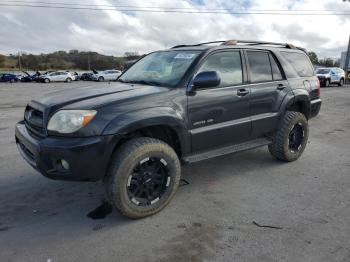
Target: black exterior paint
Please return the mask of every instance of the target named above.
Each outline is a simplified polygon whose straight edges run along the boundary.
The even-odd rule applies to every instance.
[[[205,46],[176,48],[180,50],[201,50],[200,54],[189,68],[178,87],[172,88],[114,82],[84,87],[62,92],[53,93],[38,100],[29,102],[28,107],[43,111],[44,133],[40,138],[28,131],[23,121],[16,125],[16,140],[24,159],[46,176],[55,179],[90,181],[100,180],[105,174],[111,157],[119,141],[138,129],[151,126],[167,126],[177,134],[181,148],[181,158],[208,150],[236,144],[262,137],[268,136],[276,129],[279,119],[290,105],[298,101],[305,105],[308,118],[317,115],[322,101],[313,95],[316,93],[316,76],[304,78],[297,77],[291,66],[278,52],[282,51],[299,52],[302,51],[283,48],[228,46],[211,47]],[[232,50],[239,50],[242,59],[243,75],[243,84],[220,88],[206,88],[193,90],[192,82],[199,67],[210,54]],[[72,134],[64,135],[46,131],[46,126],[52,114],[63,109],[94,109],[98,112],[94,119],[85,127]],[[266,51],[274,56],[279,64],[284,80],[251,84],[245,49]],[[67,159],[71,166],[70,172],[62,172],[56,165],[57,159]],[[29,159],[28,154],[33,158]]]

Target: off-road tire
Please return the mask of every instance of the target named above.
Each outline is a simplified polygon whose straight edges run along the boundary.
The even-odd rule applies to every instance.
[[[177,155],[171,147],[160,140],[144,137],[133,139],[124,143],[114,154],[107,174],[103,181],[105,187],[107,198],[111,204],[115,206],[122,214],[130,218],[134,219],[146,217],[154,214],[162,210],[170,201],[177,190],[181,175],[181,166]],[[160,157],[167,162],[168,174],[171,178],[168,188],[158,202],[148,206],[139,206],[130,200],[127,189],[128,178],[133,171],[135,166],[142,160],[149,157]]]
[[[273,138],[273,142],[268,146],[269,152],[276,158],[283,161],[290,162],[297,160],[301,155],[306,147],[309,133],[308,126],[308,122],[306,118],[302,113],[293,111],[287,111],[284,116],[280,121],[278,128]],[[303,131],[304,136],[301,144],[299,149],[295,152],[291,151],[289,147],[289,137],[290,133],[296,124],[301,124]]]

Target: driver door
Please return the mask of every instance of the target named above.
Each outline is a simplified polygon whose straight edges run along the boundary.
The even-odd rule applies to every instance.
[[[207,71],[215,71],[220,75],[221,81],[220,85],[213,88],[201,89],[197,89],[193,95],[188,96],[188,118],[192,144],[192,152],[204,151],[218,147],[240,143],[249,139],[251,132],[251,122],[249,109],[250,87],[244,83],[243,76],[242,55],[239,50],[233,50],[231,51],[222,51],[209,55],[204,61],[195,75],[200,72]]]

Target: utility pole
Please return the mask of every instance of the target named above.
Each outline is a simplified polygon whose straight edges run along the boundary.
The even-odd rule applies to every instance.
[[[344,71],[346,72],[346,76],[349,77],[350,72],[349,68],[350,56],[350,34],[349,37],[348,47],[345,59]]]
[[[90,54],[88,54],[88,64],[89,72],[91,70],[90,59]]]
[[[22,67],[21,64],[21,51],[19,51],[18,54],[18,60],[19,66],[19,70],[20,72]]]

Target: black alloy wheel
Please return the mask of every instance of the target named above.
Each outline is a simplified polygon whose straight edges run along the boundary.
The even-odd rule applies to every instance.
[[[303,125],[300,123],[296,123],[289,134],[289,148],[292,153],[295,153],[300,150],[301,147],[303,143],[305,133],[304,132]]]
[[[166,192],[169,188],[171,177],[168,172],[167,163],[163,158],[156,158],[146,158],[138,163],[133,170],[132,174],[128,177],[127,188],[128,194],[130,201],[139,206],[149,206],[154,204],[158,202]]]

